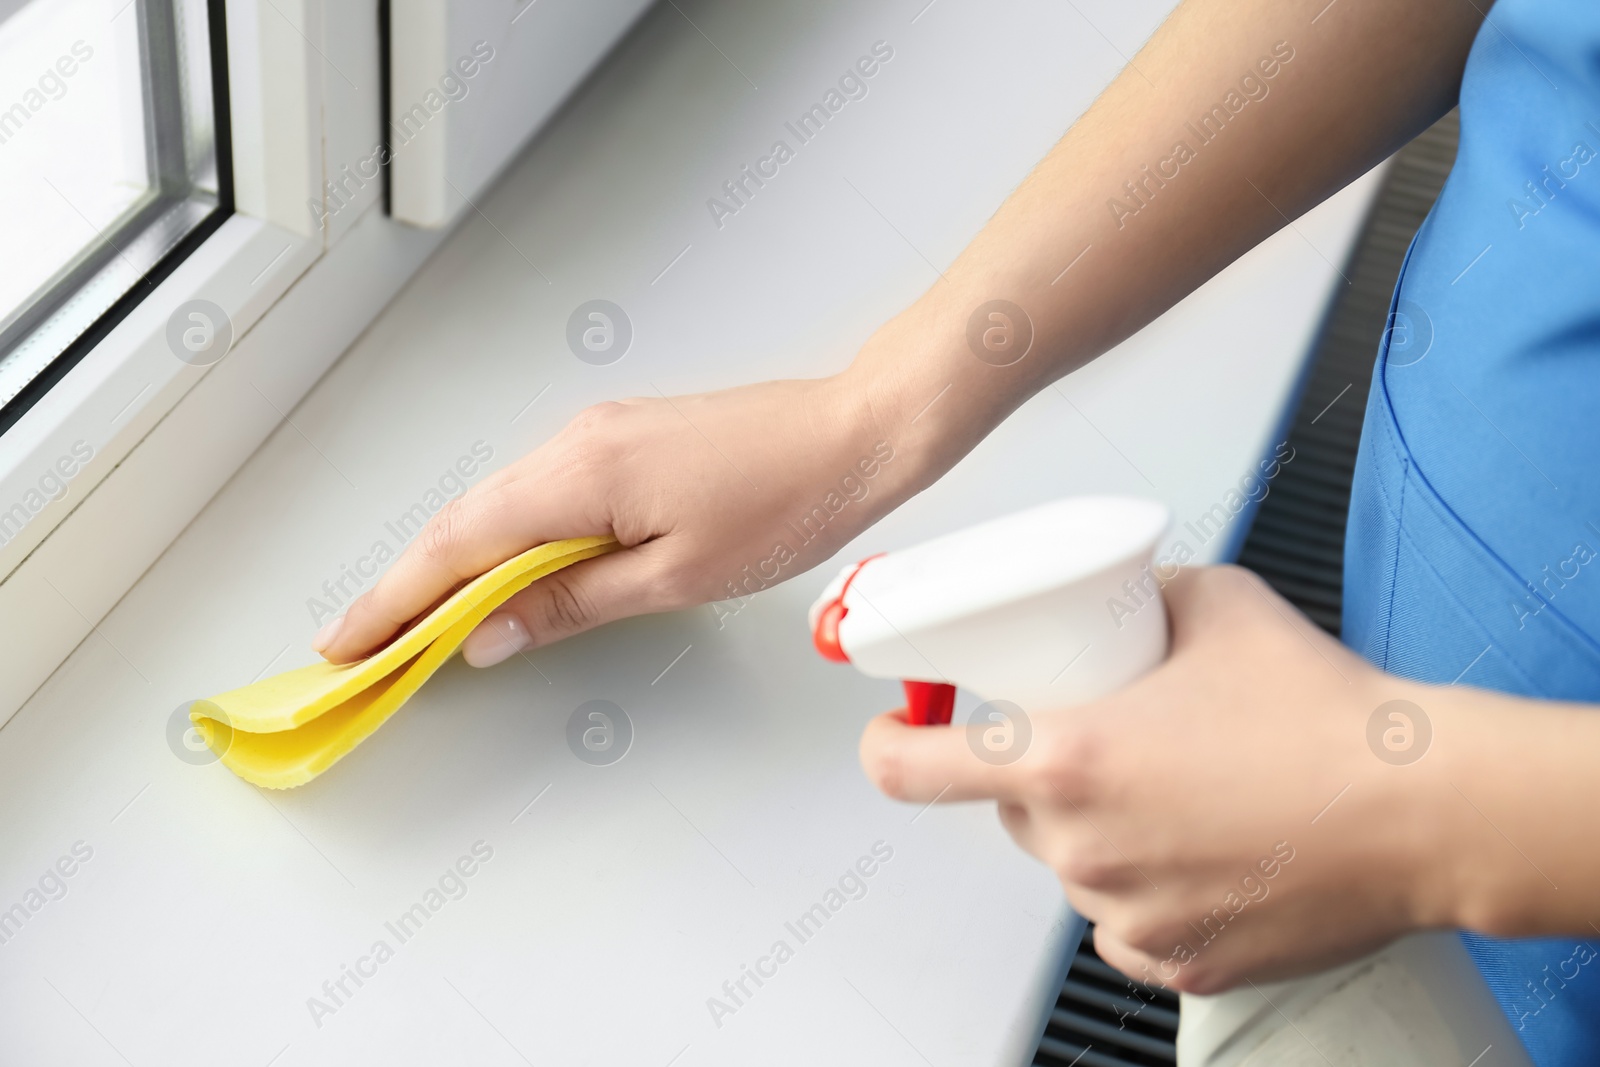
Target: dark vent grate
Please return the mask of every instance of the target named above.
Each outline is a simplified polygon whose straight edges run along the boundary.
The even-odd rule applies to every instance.
[[[1092,948],[1092,927],[1081,942],[1034,1059],[1035,1067],[1169,1067],[1175,1063],[1175,1044],[1178,1022],[1178,1000],[1175,994],[1131,981],[1103,962]]]
[[[1454,111],[1402,150],[1389,172],[1346,272],[1351,284],[1339,294],[1311,359],[1307,384],[1288,437],[1296,455],[1274,481],[1255,518],[1238,560],[1255,571],[1329,633],[1340,633],[1344,531],[1355,459],[1377,345],[1385,329],[1390,299],[1407,246],[1435,200],[1454,161],[1459,127]],[[1174,1064],[1179,1002],[1174,994],[1132,983],[1099,959],[1088,933],[1077,952],[1034,1059],[1035,1067],[1149,1067]]]
[[[1295,456],[1274,481],[1255,518],[1237,562],[1254,570],[1329,633],[1340,633],[1344,532],[1355,460],[1376,351],[1386,327],[1391,296],[1407,246],[1435,200],[1454,161],[1458,129],[1457,113],[1452,112],[1402,150],[1388,173],[1346,273],[1351,283],[1339,294],[1313,356],[1305,392],[1288,436]]]

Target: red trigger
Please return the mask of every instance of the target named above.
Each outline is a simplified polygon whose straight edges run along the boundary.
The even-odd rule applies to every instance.
[[[907,700],[908,720],[911,725],[948,725],[951,721],[956,687],[946,683],[906,680],[903,684]]]

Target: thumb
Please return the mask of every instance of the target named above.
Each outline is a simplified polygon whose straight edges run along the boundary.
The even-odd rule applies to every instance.
[[[502,604],[467,637],[461,648],[464,659],[474,667],[490,667],[516,654],[552,643],[622,617],[674,609],[683,606],[672,591],[680,586],[654,541],[637,547],[586,560],[543,577]]]
[[[861,763],[869,779],[885,794],[897,800],[921,802],[1019,798],[1023,792],[1021,780],[1011,767],[982,759],[972,741],[974,726],[910,726],[903,710],[882,714],[870,722],[862,736],[859,751]]]

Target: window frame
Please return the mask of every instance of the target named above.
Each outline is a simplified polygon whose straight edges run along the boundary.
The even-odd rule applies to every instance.
[[[170,23],[173,1],[130,0],[140,21],[139,38],[148,65],[140,78],[145,96],[144,121],[152,131],[148,162],[152,190],[146,199],[80,255],[10,326],[0,332],[0,353],[22,343],[64,311],[73,299],[120,258],[145,257],[142,271],[113,302],[95,316],[10,398],[0,402],[0,436],[4,435],[148,295],[227,220],[234,210],[232,179],[225,0],[206,0],[212,139],[217,190],[215,203],[179,238],[154,256],[136,247],[168,215],[189,205],[162,191],[175,166],[187,171],[187,158],[173,158],[174,141],[186,129],[178,78],[183,74],[174,55],[151,56],[176,30],[174,25],[151,26],[152,11]],[[158,62],[169,68],[174,81],[158,81],[151,68]]]
[[[228,170],[229,210],[217,211],[141,284],[74,344],[73,359],[59,359],[31,402],[0,434],[0,518],[44,482],[65,484],[22,524],[0,531],[0,617],[14,621],[0,647],[0,724],[7,720],[70,653],[266,438],[448,233],[399,233],[376,201],[344,214],[339,227],[316,228],[308,205],[321,199],[326,157],[343,158],[379,129],[377,107],[327,89],[332,62],[354,71],[364,56],[376,74],[379,43],[376,17],[328,29],[353,14],[330,0],[212,0],[223,54],[213,55],[226,108],[214,121],[226,128],[229,150],[217,162]],[[209,367],[175,359],[166,339],[168,313],[192,298],[219,304],[231,324],[232,349]]]

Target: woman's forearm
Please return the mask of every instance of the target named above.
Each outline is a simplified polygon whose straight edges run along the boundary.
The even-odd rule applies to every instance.
[[[1030,395],[1129,336],[1254,245],[1373,166],[1454,105],[1466,55],[1481,17],[1475,6],[1454,0],[1343,0],[1285,4],[1280,0],[1187,0],[1169,19],[922,298],[876,333],[846,376],[850,389],[870,397],[874,421],[913,457],[922,486],[934,480]],[[1006,366],[1021,338],[1031,328],[1031,347],[1020,361]],[[1021,309],[1027,321],[1019,320],[997,300]],[[994,350],[975,353],[987,334]]]
[[[1401,784],[1411,775],[1409,812],[1395,815],[1415,820],[1418,844],[1445,879],[1432,892],[1442,904],[1431,919],[1501,936],[1600,934],[1600,796],[1600,717],[1592,706],[1543,701],[1466,688],[1417,686],[1410,699],[1427,718],[1432,735],[1431,750],[1413,765],[1386,771]]]

